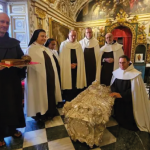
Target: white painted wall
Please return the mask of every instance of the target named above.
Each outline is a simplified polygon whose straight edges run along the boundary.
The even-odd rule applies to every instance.
[[[15,38],[20,41],[20,45],[23,51],[25,52],[28,46],[29,40],[29,23],[28,19],[29,21],[28,12],[28,2],[26,1],[21,1],[23,2],[17,1],[13,2],[8,2],[7,4],[8,14],[10,18],[10,25],[9,32],[11,37]]]

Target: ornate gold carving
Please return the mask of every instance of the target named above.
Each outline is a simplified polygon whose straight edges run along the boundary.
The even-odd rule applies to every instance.
[[[52,19],[50,18],[48,18],[49,24],[49,36],[52,37],[53,37],[52,34]]]
[[[112,25],[112,20],[111,19],[107,19],[106,22],[106,26],[108,26]]]
[[[137,44],[142,44],[147,43],[146,34],[144,30],[147,28],[143,25],[140,25],[139,23],[138,27],[137,38]]]
[[[137,35],[137,43],[141,44],[146,43],[147,43],[146,36],[143,34],[139,35]]]
[[[35,14],[40,18],[44,19],[46,16],[46,12],[43,10],[37,7],[35,7]]]
[[[144,30],[147,28],[143,25],[141,25],[139,24],[138,28],[138,32],[141,33],[146,32]]]
[[[48,3],[53,3],[54,4],[56,0],[41,0]]]
[[[150,63],[150,44],[147,49],[147,51],[146,55],[147,53],[146,58],[146,62],[149,63]]]
[[[100,47],[102,47],[105,43],[105,32],[104,28],[100,28],[97,38],[99,42]]]
[[[49,2],[54,4],[56,0],[46,0]]]
[[[122,9],[120,9],[120,10],[116,17],[116,21],[121,24],[124,24],[122,23],[127,22],[127,18],[128,16],[124,10]]]
[[[137,23],[138,21],[138,16],[136,15],[131,19],[131,23]]]

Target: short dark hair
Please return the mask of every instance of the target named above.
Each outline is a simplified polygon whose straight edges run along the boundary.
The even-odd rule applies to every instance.
[[[49,38],[45,44],[45,48],[46,46],[47,48],[52,41],[57,41],[55,39],[51,38]]]
[[[124,58],[128,61],[130,61],[130,59],[127,55],[123,55],[119,57],[119,59],[122,58]]]

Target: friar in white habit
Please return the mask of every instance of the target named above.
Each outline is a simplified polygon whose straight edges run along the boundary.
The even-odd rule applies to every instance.
[[[82,48],[79,42],[76,41],[77,34],[75,30],[71,30],[68,35],[68,39],[62,42],[60,46],[60,61],[61,79],[61,87],[63,91],[63,95],[65,100],[67,101],[71,101],[73,99],[81,92],[84,87],[86,87],[86,81],[85,70],[84,57],[83,53]]]
[[[105,45],[100,49],[100,53],[101,55],[99,60],[99,64],[100,64],[97,69],[97,74],[96,79],[100,81],[101,84],[105,84],[105,85],[109,86],[111,81],[112,76],[112,72],[117,69],[119,68],[119,63],[118,65],[119,57],[124,54],[123,49],[123,45],[122,45],[118,43],[114,40],[113,39],[113,35],[111,33],[107,33],[105,37],[106,41]]]
[[[120,125],[125,128],[134,131],[139,130],[143,131],[150,132],[150,101],[148,97],[144,83],[141,76],[141,72],[140,72],[134,68],[132,63],[131,63],[129,58],[125,55],[124,55],[119,58],[119,64],[120,68],[114,71],[111,83],[111,88],[112,92],[110,95],[116,98],[115,101],[114,108],[114,112],[115,118]]]
[[[31,57],[33,62],[38,62],[41,64],[29,66],[27,70],[27,78],[25,82],[25,92],[26,112],[27,116],[37,116],[34,118],[40,121],[45,121],[45,119],[52,119],[57,113],[56,105],[57,103],[62,101],[60,86],[58,74],[56,64],[52,54],[50,50],[43,45],[46,41],[46,32],[42,29],[37,29],[39,30],[35,30],[29,44],[29,48],[27,50],[27,54]]]
[[[91,85],[94,80],[95,82],[96,74],[96,68],[98,67],[97,64],[98,66],[98,61],[100,53],[99,43],[97,39],[93,37],[93,32],[91,28],[89,27],[87,27],[85,31],[85,38],[80,41],[80,43],[84,52],[85,65],[86,75],[87,86]]]

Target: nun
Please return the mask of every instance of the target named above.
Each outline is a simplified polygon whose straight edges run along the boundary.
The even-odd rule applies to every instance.
[[[57,69],[59,80],[60,85],[61,85],[60,72],[60,71],[59,56],[57,50],[55,50],[57,43],[55,39],[51,38],[49,38],[45,44],[45,48],[46,46],[50,51],[52,54],[55,61],[55,62]],[[57,107],[58,108],[62,108],[65,102],[58,102]],[[62,97],[63,99],[63,95],[62,93]]]
[[[59,78],[60,81],[60,71],[59,58],[57,50],[55,50],[55,48],[57,44],[55,39],[49,38],[45,44],[45,47],[49,48],[49,49],[51,52],[55,61],[55,63],[56,65]]]
[[[25,83],[25,99],[26,106],[25,104],[25,109],[27,116],[35,116],[35,118],[39,121],[44,121],[48,119],[51,119],[57,115],[57,111],[56,107],[57,103],[62,101],[61,93],[58,74],[56,65],[52,53],[43,45],[46,41],[46,33],[43,29],[39,29],[34,31],[33,35],[29,43],[29,46],[27,50],[27,54],[31,57],[33,62],[38,62],[41,64],[29,66],[27,69],[27,77]]]

